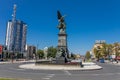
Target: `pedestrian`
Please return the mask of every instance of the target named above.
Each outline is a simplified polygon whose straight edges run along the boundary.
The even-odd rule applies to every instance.
[[[83,58],[84,63],[85,62],[85,58]]]
[[[116,63],[118,63],[118,60],[116,60]]]
[[[80,67],[83,67],[82,60],[81,58],[80,61]]]

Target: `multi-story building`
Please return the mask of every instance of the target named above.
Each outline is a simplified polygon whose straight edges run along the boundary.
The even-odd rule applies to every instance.
[[[3,49],[3,45],[0,44],[0,59],[2,59],[2,55]]]
[[[15,14],[16,16],[16,5],[14,5],[14,9],[13,16],[12,20],[9,20],[7,24],[6,39],[5,44],[7,48],[8,51],[14,53],[20,53],[24,55],[23,53],[25,52],[26,40],[26,36],[27,26],[25,22],[24,24],[24,22],[20,20],[16,20],[15,16],[16,18]]]
[[[6,42],[5,43],[8,50],[9,51],[24,52],[25,51],[26,39],[26,32],[27,26],[23,21],[17,20],[15,21],[14,26],[12,26],[12,22],[10,19],[8,22],[7,29],[6,38]]]
[[[35,58],[36,52],[36,47],[34,46],[27,46],[27,59],[31,59]]]
[[[2,53],[3,49],[3,45],[0,44],[0,55]]]
[[[102,48],[104,43],[106,43],[106,41],[104,40],[96,40],[94,45],[91,51],[90,52],[92,58],[95,58],[94,49],[97,48]]]

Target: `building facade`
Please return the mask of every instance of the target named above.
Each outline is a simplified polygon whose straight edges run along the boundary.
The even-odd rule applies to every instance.
[[[96,40],[94,45],[91,51],[90,52],[92,58],[96,58],[95,57],[94,49],[97,48],[95,49],[102,48],[104,43],[106,43],[106,41],[104,40]]]
[[[0,61],[2,59],[2,55],[3,49],[3,45],[0,44]]]
[[[12,20],[9,20],[7,24],[6,39],[5,44],[7,48],[8,51],[11,52],[24,53],[25,52],[26,40],[26,35],[27,27],[26,23],[22,22],[24,21],[16,20],[14,22],[14,26]]]
[[[18,20],[16,18],[16,9],[17,5],[15,4],[14,3],[12,18],[12,20],[9,20],[7,24],[6,36],[5,45],[7,49],[8,53],[14,53],[15,55],[18,54],[22,54],[24,56],[26,44],[26,37],[27,27],[26,23],[22,22],[24,21]]]
[[[36,47],[34,46],[27,46],[27,59],[34,59],[36,54]]]

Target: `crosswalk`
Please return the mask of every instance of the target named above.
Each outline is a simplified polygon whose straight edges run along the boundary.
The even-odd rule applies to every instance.
[[[48,80],[52,78],[55,74],[50,74],[46,75],[46,76],[41,79],[43,80]]]

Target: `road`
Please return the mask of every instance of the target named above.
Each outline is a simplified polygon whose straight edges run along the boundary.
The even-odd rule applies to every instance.
[[[64,70],[60,71],[54,70],[56,71],[52,70],[37,70],[21,69],[17,67],[23,63],[12,63],[14,64],[10,63],[12,64],[0,64],[0,77],[16,78],[27,80],[120,80],[120,66],[115,65],[111,64],[103,63],[99,63],[97,64],[103,67],[104,68],[100,70],[86,71],[70,71]]]

